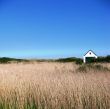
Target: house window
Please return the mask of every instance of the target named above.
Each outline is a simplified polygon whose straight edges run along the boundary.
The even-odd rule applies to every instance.
[[[91,55],[91,51],[89,54]]]

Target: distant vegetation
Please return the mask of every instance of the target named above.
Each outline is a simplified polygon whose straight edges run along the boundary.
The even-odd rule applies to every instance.
[[[5,57],[1,57],[0,59],[0,63],[4,63],[17,62],[28,62],[28,60],[24,59],[18,59]]]
[[[83,63],[83,59],[74,57],[65,58],[53,59],[20,59],[5,57],[1,57],[0,59],[0,63],[5,63],[3,64],[7,63],[16,62],[16,63],[23,62],[29,62],[33,61],[40,62],[64,62],[62,63],[71,62],[75,62],[77,64],[82,64]],[[107,63],[105,62],[109,63],[110,61],[110,55],[103,57],[98,57],[98,58],[91,61],[91,63]]]
[[[79,58],[71,57],[67,58],[53,59],[26,59],[28,60],[24,59],[18,59],[5,57],[1,57],[0,59],[0,63],[4,63],[17,62],[17,63],[22,62],[29,62],[33,61],[40,62],[75,62],[77,64],[82,64],[83,62],[83,60]]]
[[[55,60],[58,62],[75,62],[77,64],[82,64],[83,62],[84,61],[80,58],[72,57],[68,57],[70,58],[62,58]]]
[[[96,62],[110,62],[110,55],[109,55],[105,57],[97,57],[99,58],[94,61]]]

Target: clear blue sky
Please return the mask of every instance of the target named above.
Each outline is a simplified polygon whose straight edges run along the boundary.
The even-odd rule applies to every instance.
[[[11,57],[25,57],[34,58],[32,57],[41,58],[53,58],[73,56],[80,57],[87,51],[91,49],[98,55],[106,55],[110,54],[110,0],[0,0],[0,57],[4,56]]]

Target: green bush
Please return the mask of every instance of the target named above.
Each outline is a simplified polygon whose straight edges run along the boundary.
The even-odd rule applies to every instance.
[[[81,65],[83,64],[83,60],[81,59],[77,59],[75,63]]]
[[[77,64],[82,64],[83,62],[84,61],[80,58],[71,57],[69,58],[61,58],[56,60],[56,62],[75,62]]]
[[[110,62],[110,55],[109,55],[105,57],[97,57],[99,58],[95,59],[95,62],[100,62],[105,63],[106,62]]]

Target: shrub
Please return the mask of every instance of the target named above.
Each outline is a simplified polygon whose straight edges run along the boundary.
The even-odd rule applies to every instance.
[[[76,62],[76,64],[82,65],[83,64],[83,60],[81,59],[77,59]]]
[[[105,57],[97,57],[99,58],[95,59],[95,62],[102,62],[102,63],[106,62],[110,62],[110,55],[109,55]]]
[[[83,62],[84,61],[80,58],[71,57],[69,58],[62,58],[55,60],[58,62],[75,62],[77,64],[82,64]]]

